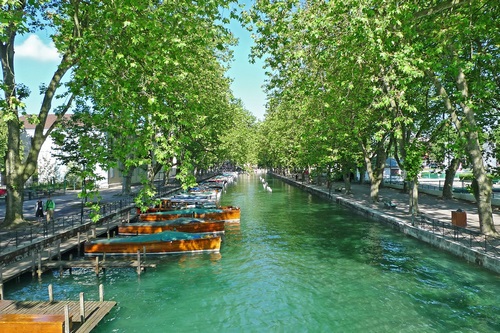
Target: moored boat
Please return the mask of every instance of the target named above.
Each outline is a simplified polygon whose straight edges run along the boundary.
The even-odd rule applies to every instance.
[[[217,208],[195,208],[175,210],[163,211],[140,214],[138,219],[141,221],[158,221],[171,220],[183,217],[191,217],[212,220],[219,220],[227,222],[239,222],[241,211],[239,207],[231,206],[224,206]]]
[[[196,218],[191,218],[185,217],[172,220],[168,220],[159,222],[137,223],[130,223],[124,224],[118,227],[118,233],[122,235],[128,235],[149,234],[161,232],[169,230],[192,233],[224,233],[224,229],[225,225],[224,221],[218,220],[207,220]]]
[[[138,251],[153,254],[170,254],[185,253],[208,252],[219,252],[221,244],[221,236],[210,234],[188,233],[172,231],[166,231],[158,233],[128,237],[119,237],[108,239],[97,239],[88,241],[84,243],[84,251],[86,255],[106,254],[113,255],[118,255],[137,254]]]
[[[160,198],[158,206],[146,208],[148,209],[144,213],[151,213],[165,211],[184,209],[194,208],[198,206],[211,206],[216,207],[218,202],[210,198],[202,196],[191,195],[176,195],[170,197],[164,198]],[[138,214],[142,213],[139,208],[137,208]]]

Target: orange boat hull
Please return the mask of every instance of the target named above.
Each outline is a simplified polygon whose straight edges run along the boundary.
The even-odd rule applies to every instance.
[[[122,225],[118,227],[118,233],[121,234],[127,235],[148,234],[157,233],[170,230],[175,231],[193,233],[220,233],[224,231],[224,221],[205,221],[198,223],[177,224],[167,225],[157,225],[153,224],[145,225],[135,225],[133,223]]]
[[[191,217],[204,219],[211,220],[231,222],[237,222],[240,220],[241,212],[240,208],[236,207],[224,207],[222,212],[193,213],[179,214],[163,214],[147,213],[139,215],[139,221],[161,221],[177,219],[183,217]]]
[[[221,237],[209,237],[211,238],[206,238],[183,240],[148,242],[128,242],[116,243],[98,243],[86,242],[84,248],[85,254],[137,254],[138,251],[154,254],[168,254],[185,253],[189,252],[193,253],[198,252],[219,252],[221,244]]]

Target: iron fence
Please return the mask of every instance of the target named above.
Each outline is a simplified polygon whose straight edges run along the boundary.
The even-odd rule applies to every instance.
[[[0,255],[17,248],[31,244],[69,231],[76,228],[92,222],[92,215],[95,213],[90,209],[86,207],[82,213],[67,215],[57,218],[50,222],[31,222],[28,226],[9,231],[2,231],[0,234]],[[114,202],[101,204],[99,210],[99,214],[104,217],[110,214],[121,212],[133,207],[134,202],[132,198],[126,198]]]
[[[468,229],[461,227],[433,218],[421,214],[420,219],[414,219],[415,224],[420,228],[432,233],[459,243],[463,246],[475,251],[486,253],[495,257],[500,258],[500,240],[499,238],[487,236],[478,231]]]

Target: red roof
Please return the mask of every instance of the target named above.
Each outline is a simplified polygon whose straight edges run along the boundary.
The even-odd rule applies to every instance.
[[[49,114],[47,117],[46,123],[45,124],[44,129],[48,129],[57,119],[57,116],[54,114]],[[35,129],[36,125],[28,122],[28,117],[26,116],[22,116],[18,119],[20,119],[20,121],[24,123],[24,128],[27,129]],[[69,114],[65,114],[64,116],[65,118],[69,118],[73,115]]]

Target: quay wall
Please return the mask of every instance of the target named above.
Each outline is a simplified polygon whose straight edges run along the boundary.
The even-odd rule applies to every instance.
[[[330,194],[326,192],[313,188],[302,183],[298,183],[288,178],[275,174],[271,174],[275,177],[279,178],[289,184],[297,187],[307,192],[322,198],[330,200],[335,200],[336,203],[354,210],[360,214],[376,221],[388,224],[398,231],[429,244],[463,259],[468,262],[476,264],[489,270],[500,274],[500,260],[487,254],[467,247],[424,229],[421,229],[400,218],[388,215],[381,211],[369,208],[334,193]]]

